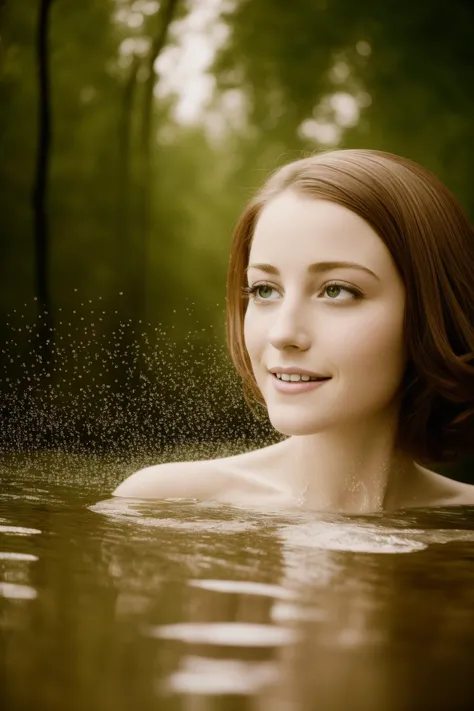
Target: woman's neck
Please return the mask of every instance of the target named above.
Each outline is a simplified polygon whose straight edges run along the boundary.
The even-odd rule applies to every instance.
[[[365,434],[361,429],[351,434],[326,432],[312,435],[292,436],[285,442],[286,460],[281,476],[292,477],[287,483],[296,494],[304,492],[305,505],[312,509],[350,513],[364,513],[399,508],[407,500],[420,471],[414,461],[394,449],[393,436],[387,436],[387,430],[375,432],[371,427]]]

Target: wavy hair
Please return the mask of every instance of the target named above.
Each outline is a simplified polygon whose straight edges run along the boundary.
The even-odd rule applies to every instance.
[[[255,380],[244,342],[243,330],[246,302],[242,295],[252,238],[259,215],[267,203],[285,190],[290,189],[302,195],[331,201],[352,210],[371,226],[387,246],[405,284],[406,300],[404,335],[408,355],[406,368],[401,384],[401,403],[396,445],[422,464],[455,461],[459,455],[474,451],[474,232],[456,198],[432,173],[410,160],[383,151],[350,149],[324,152],[292,162],[276,170],[245,208],[238,221],[234,231],[227,277],[227,343],[231,358],[243,384],[245,399],[250,406],[264,402]]]

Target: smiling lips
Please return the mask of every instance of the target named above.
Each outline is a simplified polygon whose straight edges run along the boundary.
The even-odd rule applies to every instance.
[[[312,390],[321,386],[325,382],[331,378],[327,376],[320,376],[303,372],[283,372],[279,369],[275,369],[271,371],[272,377],[272,382],[275,388],[279,392],[288,394],[290,393],[295,394]]]
[[[282,380],[289,382],[297,382],[301,380],[305,381],[312,380],[322,380],[329,379],[329,376],[325,376],[321,374],[309,371],[304,369],[293,367],[271,367],[269,372]]]
[[[287,382],[297,382],[304,381],[302,382],[315,381],[321,381],[327,379],[327,378],[316,376],[312,376],[305,374],[299,374],[295,373],[289,374],[276,372],[278,373],[274,373],[275,377],[282,381]]]

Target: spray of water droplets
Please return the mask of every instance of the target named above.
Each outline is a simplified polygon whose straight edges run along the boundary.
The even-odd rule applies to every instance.
[[[157,461],[190,458],[208,458],[267,444],[277,440],[265,416],[257,418],[244,403],[241,384],[230,363],[222,336],[214,335],[212,326],[202,327],[193,315],[192,309],[186,309],[189,325],[183,338],[176,335],[182,328],[182,313],[179,330],[173,324],[151,323],[122,318],[118,312],[110,313],[98,303],[90,301],[68,311],[57,310],[54,329],[45,338],[40,319],[28,324],[21,314],[13,313],[3,326],[4,336],[1,347],[0,387],[3,425],[0,436],[0,449],[5,452],[55,452],[131,458],[142,466]]]

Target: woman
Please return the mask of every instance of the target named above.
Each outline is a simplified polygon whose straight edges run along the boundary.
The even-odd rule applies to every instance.
[[[474,504],[474,487],[444,477],[425,467],[431,463],[454,460],[458,454],[472,450],[474,432],[474,233],[453,195],[428,171],[401,157],[375,150],[337,150],[298,160],[277,170],[245,209],[236,227],[229,264],[227,294],[227,329],[229,350],[246,392],[266,407],[273,427],[287,438],[277,444],[235,456],[207,461],[162,464],[137,471],[117,488],[114,495],[133,497],[185,497],[248,505],[302,505],[316,510],[357,513],[413,507]]]

